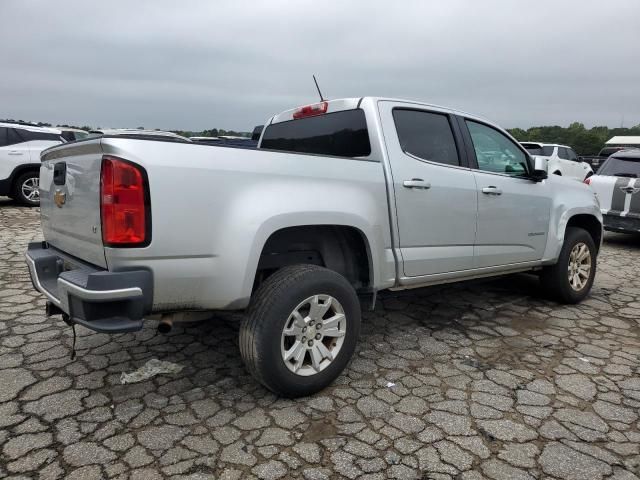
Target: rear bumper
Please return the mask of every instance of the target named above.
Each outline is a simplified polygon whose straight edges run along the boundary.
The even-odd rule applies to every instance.
[[[616,232],[631,233],[640,233],[640,218],[630,217],[625,217],[613,215],[608,215],[603,215],[604,227],[605,230]]]
[[[70,323],[77,323],[95,331],[107,333],[119,333],[136,331],[142,328],[143,316],[151,312],[153,282],[151,271],[141,270],[118,272],[110,272],[82,262],[42,242],[29,243],[26,260],[34,288],[42,293],[56,306],[68,315]]]

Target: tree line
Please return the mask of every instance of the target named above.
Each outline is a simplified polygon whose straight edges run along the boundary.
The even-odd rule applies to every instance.
[[[573,148],[578,155],[597,155],[604,146],[605,142],[614,136],[640,136],[640,124],[629,128],[622,127],[618,128],[610,128],[606,126],[597,126],[587,129],[581,122],[573,122],[568,127],[554,126],[541,126],[531,127],[525,130],[521,128],[507,129],[518,141],[534,141],[546,143],[555,143],[567,145]],[[224,129],[213,128],[199,131],[172,130],[173,132],[187,137],[196,136],[209,136],[214,137],[226,135],[233,136],[251,137],[251,133]],[[89,126],[65,125],[58,125],[58,127],[78,128],[87,131],[94,129]],[[52,123],[38,122],[32,124],[44,127],[52,127]],[[19,120],[7,119],[0,122],[15,123],[30,123]],[[145,127],[138,127],[139,130]]]
[[[573,122],[568,127],[554,126],[544,126],[532,127],[525,130],[521,128],[513,128],[507,130],[519,141],[535,141],[545,143],[554,143],[566,145],[572,147],[578,155],[597,155],[604,146],[606,141],[615,136],[640,136],[640,124],[630,128],[621,127],[619,128],[611,128],[604,126],[598,126],[588,129],[581,122]]]

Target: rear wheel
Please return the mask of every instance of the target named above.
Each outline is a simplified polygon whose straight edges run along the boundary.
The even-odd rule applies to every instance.
[[[24,205],[31,206],[38,206],[40,202],[39,189],[39,174],[36,170],[19,175],[14,183],[14,186],[12,196],[15,200]]]
[[[349,282],[341,275],[325,268],[313,265],[296,265],[282,268],[267,279],[256,291],[240,331],[240,351],[247,368],[258,381],[278,395],[289,397],[298,397],[312,394],[324,388],[336,379],[346,366],[354,352],[360,328],[360,305],[355,291]]]
[[[588,232],[582,228],[568,227],[565,236],[565,240],[558,261],[555,265],[545,268],[540,277],[543,286],[551,296],[562,302],[571,304],[580,302],[587,296],[593,284],[596,271],[596,249],[594,241]]]

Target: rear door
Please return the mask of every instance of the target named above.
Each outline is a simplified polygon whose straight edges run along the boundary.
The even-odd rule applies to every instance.
[[[17,166],[30,163],[30,152],[28,147],[14,128],[0,127],[0,180],[4,180],[9,178],[11,174]]]
[[[456,125],[451,115],[442,111],[395,102],[381,101],[379,107],[392,174],[396,205],[397,225],[400,251],[402,256],[404,276],[414,277],[472,269],[476,222],[477,198],[475,180],[468,166]]]
[[[99,139],[91,141],[68,145],[45,153],[40,172],[40,185],[41,219],[44,236],[47,242],[56,247],[92,264],[106,268],[101,228],[100,211],[100,172],[102,160],[102,152]]]
[[[515,142],[501,131],[489,125],[473,120],[460,118],[460,126],[465,138],[477,186],[478,211],[477,230],[474,252],[474,268],[481,268],[513,264],[538,260],[542,258],[547,238],[550,218],[551,198],[547,182],[534,182],[526,177],[528,170],[526,152]]]

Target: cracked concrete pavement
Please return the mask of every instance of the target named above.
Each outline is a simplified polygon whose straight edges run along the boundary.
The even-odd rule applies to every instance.
[[[58,318],[44,318],[44,298],[32,289],[23,257],[27,242],[41,239],[38,210],[19,207],[0,198],[0,478],[83,479],[206,479],[300,478],[401,479],[639,479],[640,470],[640,237],[607,234],[592,295],[579,306],[563,306],[541,297],[535,277],[527,275],[380,295],[376,312],[365,311],[360,342],[354,360],[335,384],[313,397],[295,400],[278,399],[256,383],[243,368],[237,346],[238,315],[219,315],[207,323],[175,328],[169,336],[158,335],[151,320],[139,333],[109,336],[78,328],[78,359],[70,360],[71,330]],[[157,376],[141,383],[121,385],[120,374],[135,370],[154,357],[184,366],[179,374]]]

